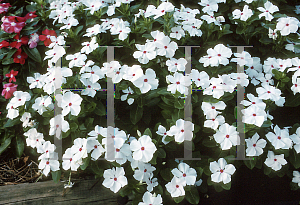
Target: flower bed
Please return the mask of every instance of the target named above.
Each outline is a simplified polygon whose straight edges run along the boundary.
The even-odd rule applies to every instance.
[[[287,127],[272,123],[278,107],[299,107],[299,67],[299,6],[295,2],[252,0],[226,0],[190,2],[184,5],[166,1],[135,1],[129,0],[107,1],[49,1],[37,0],[30,3],[11,2],[1,3],[0,11],[2,18],[0,41],[1,80],[3,87],[1,101],[0,154],[9,147],[14,148],[17,157],[21,157],[25,146],[32,147],[32,154],[38,158],[39,169],[44,176],[51,174],[54,181],[59,181],[62,173],[70,176],[66,187],[72,187],[71,172],[79,169],[93,172],[97,178],[103,177],[103,186],[122,196],[130,196],[135,204],[154,203],[158,204],[179,203],[185,200],[191,204],[198,204],[211,185],[217,192],[230,189],[236,170],[245,165],[250,169],[257,168],[270,177],[287,175],[291,180],[291,188],[295,191],[300,183],[300,126],[298,118]]]

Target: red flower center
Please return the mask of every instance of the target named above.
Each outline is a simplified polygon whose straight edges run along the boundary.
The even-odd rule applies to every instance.
[[[21,101],[21,99],[18,99],[18,101]]]
[[[163,47],[166,49],[169,47],[165,46]]]
[[[165,10],[161,10],[162,14]]]
[[[117,181],[117,178],[115,176],[114,181]]]
[[[182,129],[181,132],[184,132],[184,129]]]
[[[60,126],[57,124],[56,127],[57,128]]]
[[[229,135],[226,135],[226,138],[229,138]]]
[[[276,157],[274,160],[275,161],[277,161]]]
[[[269,91],[267,91],[267,93],[272,93]]]
[[[252,104],[257,104],[254,102],[252,102]]]
[[[49,161],[47,161],[46,164],[49,165]]]
[[[149,80],[145,79],[144,78],[144,82],[147,82]]]
[[[255,112],[253,115],[254,116],[256,116]]]
[[[141,147],[141,150],[144,151],[146,149],[143,147]]]
[[[222,169],[220,169],[220,172],[223,173],[225,171]]]
[[[144,172],[147,172],[147,169],[145,169]]]
[[[179,185],[176,185],[176,188],[179,188]]]
[[[70,158],[70,163],[72,160],[72,158]]]
[[[82,148],[79,148],[80,153],[82,150]]]
[[[212,106],[212,109],[215,109],[215,106]]]
[[[179,81],[175,83],[178,85],[181,83]]]
[[[148,51],[143,51],[144,54],[148,53],[146,52]]]
[[[287,26],[289,26],[288,22],[286,25]]]
[[[183,177],[186,177],[186,175],[187,174],[183,173]]]
[[[72,106],[72,103],[69,103],[69,106]]]
[[[279,135],[278,137],[279,141],[281,138]]]
[[[219,58],[221,55],[222,54],[218,54]]]
[[[89,85],[86,87],[91,88],[91,86]]]
[[[94,74],[94,71],[92,71],[91,74]]]
[[[256,147],[256,144],[253,144],[253,147]]]
[[[121,150],[117,148],[116,147],[116,152],[119,152]]]
[[[99,146],[95,145],[94,148],[97,149],[97,147]]]

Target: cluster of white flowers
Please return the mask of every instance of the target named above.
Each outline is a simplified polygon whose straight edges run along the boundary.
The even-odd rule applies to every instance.
[[[19,116],[19,111],[18,107],[22,106],[26,103],[25,102],[30,100],[31,98],[30,94],[27,92],[19,91],[15,91],[13,94],[14,96],[7,105],[6,108],[8,111],[7,118],[11,119],[11,120]]]

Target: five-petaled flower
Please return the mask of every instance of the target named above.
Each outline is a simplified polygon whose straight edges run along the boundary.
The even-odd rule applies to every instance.
[[[18,71],[11,70],[8,74],[4,75],[7,77],[9,77],[9,83],[13,82],[11,81],[16,82],[16,78],[15,77],[18,73]]]
[[[211,181],[215,182],[217,183],[222,182],[225,184],[229,183],[231,180],[231,176],[236,170],[236,168],[231,164],[227,164],[226,160],[224,158],[220,158],[217,163],[215,160],[214,162],[210,162],[210,170],[212,173],[211,177]]]
[[[25,63],[25,59],[27,59],[28,55],[20,49],[19,48],[13,56],[13,59],[15,63],[19,63],[23,65]]]

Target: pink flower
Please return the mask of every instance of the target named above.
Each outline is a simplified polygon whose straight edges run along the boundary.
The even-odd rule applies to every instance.
[[[36,11],[32,11],[34,12],[30,12],[26,14],[25,18],[28,19],[32,19],[38,16],[36,14],[35,15]]]
[[[3,96],[7,99],[11,98],[13,95],[13,93],[17,90],[17,86],[19,86],[12,83],[8,83],[4,85],[4,89],[2,91],[2,96]]]
[[[3,3],[1,4],[0,5],[0,14],[3,14],[7,12],[9,7],[10,7],[12,6],[8,3]]]
[[[6,74],[5,76],[10,78],[9,81],[10,84],[12,82],[10,81],[16,82],[16,78],[15,77],[18,73],[18,71],[11,70],[10,73]]]
[[[0,44],[0,49],[4,47],[6,48],[7,46],[8,48],[10,44],[6,41],[4,39]]]
[[[10,16],[4,16],[2,19],[3,24],[1,25],[1,29],[8,33],[18,33],[22,30],[26,23],[25,24],[26,19],[24,17]]]

